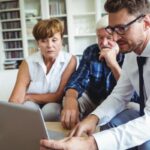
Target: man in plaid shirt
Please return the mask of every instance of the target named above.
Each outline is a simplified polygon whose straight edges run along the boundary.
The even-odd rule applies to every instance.
[[[114,41],[112,37],[112,35],[110,35],[105,31],[105,27],[109,26],[108,25],[108,16],[106,15],[99,20],[97,24],[96,31],[97,36],[98,40],[98,44],[95,44],[88,47],[84,52],[78,68],[71,78],[68,84],[65,89],[66,93],[64,99],[64,106],[61,115],[61,121],[64,128],[71,129],[79,120],[86,116],[91,112],[109,95],[116,84],[117,81],[120,76],[122,63],[123,65],[124,55],[120,53],[119,54],[119,49],[118,45]]]

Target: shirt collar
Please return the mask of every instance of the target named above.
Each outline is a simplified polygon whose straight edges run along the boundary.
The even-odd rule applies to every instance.
[[[144,50],[143,51],[140,56],[146,57],[150,57],[150,41],[149,41],[146,46]]]
[[[38,54],[36,56],[35,54],[34,61],[35,62],[40,64],[44,63],[43,58],[43,57],[40,51],[36,53]]]
[[[43,64],[44,62],[43,57],[40,51],[37,53],[37,58],[36,56],[34,60],[36,63]],[[64,63],[65,61],[65,56],[61,54],[64,52],[60,51],[55,61],[59,62],[58,61],[60,62],[58,63]]]
[[[117,56],[117,60],[118,62],[122,62],[124,59],[124,54],[123,53],[119,53]]]

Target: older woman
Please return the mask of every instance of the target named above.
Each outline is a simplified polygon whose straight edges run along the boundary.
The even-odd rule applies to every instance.
[[[60,115],[61,106],[62,98],[64,94],[64,88],[70,77],[74,71],[76,67],[76,58],[70,54],[66,52],[62,51],[62,42],[64,27],[61,21],[57,19],[53,18],[53,19],[39,21],[34,27],[33,34],[38,45],[40,51],[30,56],[22,62],[20,66],[15,86],[9,100],[11,102],[18,103],[22,103],[31,107],[40,107],[42,111],[45,121],[51,121],[58,120]]]

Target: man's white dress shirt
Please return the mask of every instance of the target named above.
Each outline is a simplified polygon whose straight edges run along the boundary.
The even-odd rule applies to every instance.
[[[146,63],[143,68],[144,72],[143,75],[144,79],[144,83],[146,95],[147,97],[145,107],[144,109],[145,115],[141,117],[139,117],[125,124],[119,126],[115,128],[113,128],[97,133],[93,135],[97,143],[99,150],[121,150],[140,145],[144,143],[149,140],[150,140],[150,58],[149,60],[150,54],[150,42],[149,42],[141,55],[147,57],[147,59]],[[132,52],[127,54],[126,55],[122,69],[122,73],[120,78],[116,86],[108,98],[94,111],[92,113],[99,117],[100,121],[100,125],[103,125],[109,122],[114,116],[122,111],[126,108],[126,106],[131,98],[134,90],[138,93],[139,93],[139,78],[138,67],[136,59],[137,55]]]

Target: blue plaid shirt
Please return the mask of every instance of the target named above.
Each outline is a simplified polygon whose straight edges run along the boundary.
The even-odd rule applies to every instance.
[[[87,94],[90,98],[95,104],[100,104],[111,92],[116,84],[116,81],[113,74],[110,69],[106,64],[105,61],[100,61],[99,58],[99,48],[97,44],[95,44],[90,46],[84,51],[84,52],[78,68],[72,76],[65,89],[66,90],[71,88],[77,90],[79,94],[79,98],[82,94],[82,93],[86,91]],[[120,54],[117,56],[117,60],[120,66],[122,66],[124,58],[124,54]]]

